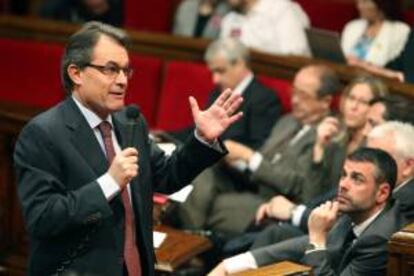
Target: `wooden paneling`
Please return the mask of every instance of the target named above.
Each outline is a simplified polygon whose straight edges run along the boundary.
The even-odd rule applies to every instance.
[[[176,60],[202,61],[205,49],[209,42],[208,40],[173,36],[166,34],[157,34],[133,31],[129,31],[132,41],[132,45],[131,50],[141,54],[159,57],[165,60],[178,59]],[[6,37],[24,39],[31,39],[43,41],[57,42],[64,43],[70,35],[80,27],[79,25],[58,22],[39,19],[30,19],[7,16],[2,16],[0,19],[0,37]],[[292,79],[295,73],[302,67],[309,64],[317,62],[326,64],[334,69],[345,83],[365,71],[357,68],[304,57],[286,56],[277,56],[260,53],[252,51],[252,67],[258,73],[281,78]],[[414,98],[414,85],[403,84],[396,81],[386,80],[390,88],[397,93],[407,95]]]
[[[274,276],[295,275],[299,275],[303,276],[312,275],[311,267],[306,266],[294,263],[287,261],[282,262],[267,266],[256,269],[238,273],[231,275],[236,276]]]
[[[414,224],[411,224],[393,235],[389,244],[389,249],[388,272],[388,276],[396,276],[400,275],[407,276],[414,276]]]

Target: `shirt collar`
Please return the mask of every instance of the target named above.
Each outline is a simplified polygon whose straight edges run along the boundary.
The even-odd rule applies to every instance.
[[[409,182],[414,178],[412,177],[409,178],[404,181],[399,185],[394,188],[393,190],[393,194],[394,194]]]
[[[72,97],[76,104],[79,108],[82,114],[85,118],[89,126],[93,129],[95,129],[103,120],[97,115],[92,111],[86,107],[77,99],[72,94]],[[109,114],[108,117],[104,120],[107,121],[113,126],[112,118]]]
[[[368,227],[379,215],[382,212],[383,208],[376,213],[367,219],[363,222],[357,225],[355,224],[353,224],[353,231],[356,237],[359,237]]]
[[[236,94],[242,95],[245,90],[249,84],[250,84],[254,77],[255,76],[251,73],[249,73],[237,86],[233,89],[234,93],[238,93]]]

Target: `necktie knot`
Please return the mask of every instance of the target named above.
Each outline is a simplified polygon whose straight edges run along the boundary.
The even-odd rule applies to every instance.
[[[112,134],[111,133],[112,126],[111,125],[108,121],[102,121],[98,126],[99,129],[102,134],[103,137],[106,138],[111,137]]]

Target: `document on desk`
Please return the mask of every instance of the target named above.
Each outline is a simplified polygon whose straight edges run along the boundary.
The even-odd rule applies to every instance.
[[[193,189],[194,188],[193,185],[189,184],[180,190],[168,196],[169,199],[182,203],[184,203],[189,195]]]
[[[154,248],[159,248],[167,236],[167,234],[162,232],[154,231],[153,232],[153,244]]]

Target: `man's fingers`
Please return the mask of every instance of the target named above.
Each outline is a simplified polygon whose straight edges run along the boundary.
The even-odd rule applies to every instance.
[[[119,153],[121,155],[125,157],[134,156],[138,156],[138,152],[136,148],[131,147],[127,147],[129,148],[126,148]]]
[[[196,116],[200,111],[199,105],[198,104],[195,98],[191,96],[190,95],[189,100],[190,106],[193,117],[194,118],[196,118]]]
[[[256,224],[259,224],[262,220],[264,217],[266,209],[266,205],[264,204],[262,204],[259,208],[256,214]]]
[[[230,97],[227,98],[223,105],[223,107],[226,111],[240,98],[242,98],[240,94],[236,93],[232,93],[231,92]]]
[[[332,211],[336,214],[338,213],[339,209],[339,205],[338,201],[334,201],[332,204]]]
[[[226,102],[228,98],[232,95],[232,90],[228,88],[229,89],[225,89],[220,95],[215,102],[215,104],[221,107],[223,107],[225,102]]]
[[[233,115],[229,118],[228,118],[227,122],[229,125],[232,124],[240,119],[241,119],[242,115],[243,117],[243,112],[238,112],[237,114]]]
[[[240,106],[243,101],[243,99],[240,95],[236,95],[229,106],[225,109],[228,116],[230,116],[239,109]]]

